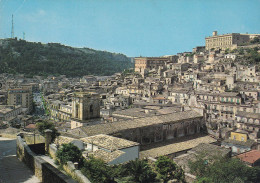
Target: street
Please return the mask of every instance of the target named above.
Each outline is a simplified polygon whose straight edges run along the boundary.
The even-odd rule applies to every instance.
[[[36,183],[40,182],[36,176],[34,176],[33,172],[23,163],[17,159],[16,154],[16,139],[12,139],[4,138],[0,137],[0,183]]]

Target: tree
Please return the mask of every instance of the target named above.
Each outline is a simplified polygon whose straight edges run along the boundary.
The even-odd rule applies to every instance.
[[[62,147],[59,149],[58,150],[56,154],[57,158],[59,159],[61,164],[63,165],[67,163],[69,161],[76,162],[80,162],[81,160],[82,155],[80,150],[76,146],[71,143],[67,144],[62,144]]]
[[[109,167],[103,160],[95,158],[92,156],[90,156],[88,160],[84,160],[84,164],[81,170],[83,174],[89,178],[91,182],[96,183],[110,183],[114,182],[114,173],[112,167]]]
[[[228,54],[230,50],[228,47],[225,51],[225,54]]]
[[[150,183],[155,181],[156,179],[156,175],[152,170],[147,161],[148,160],[142,160],[136,159],[138,160],[130,161],[127,165],[127,170],[132,177],[134,182],[145,183]]]
[[[260,43],[260,41],[259,37],[255,37],[254,39],[250,41],[250,43],[255,44],[256,43]]]
[[[165,156],[160,156],[155,163],[155,168],[158,173],[160,178],[163,179],[164,182],[166,182],[172,179],[176,179],[184,181],[184,174],[183,170],[179,167],[169,158]]]
[[[36,125],[38,129],[38,130],[42,136],[45,136],[45,130],[49,129],[52,130],[52,135],[51,133],[52,141],[53,143],[55,139],[55,138],[59,136],[60,134],[56,128],[55,129],[54,123],[45,121],[43,122],[38,122]]]
[[[192,173],[196,175],[198,179],[197,182],[203,183],[214,182],[223,182],[227,183],[242,182],[246,182],[251,183],[260,181],[260,173],[259,168],[255,168],[249,167],[242,163],[239,159],[234,158],[220,157],[222,156],[211,157],[201,154],[197,156],[195,161],[190,162],[189,165],[191,172]]]

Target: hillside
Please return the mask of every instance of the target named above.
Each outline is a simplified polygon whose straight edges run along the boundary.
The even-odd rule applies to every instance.
[[[2,39],[0,42],[0,73],[10,73],[15,74],[17,73],[24,74],[29,77],[36,75],[65,75],[69,77],[73,77],[87,75],[111,75],[117,72],[120,72],[133,66],[129,58],[122,54],[112,53],[104,51],[98,51],[93,49],[87,48],[75,48],[67,46],[62,45],[58,43],[50,43],[46,44],[30,42],[26,42],[25,40],[9,39]]]

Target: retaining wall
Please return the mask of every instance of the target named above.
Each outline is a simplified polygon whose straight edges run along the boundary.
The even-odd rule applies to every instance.
[[[34,153],[20,136],[17,136],[17,156],[19,160],[24,162],[34,173],[36,177],[38,177],[41,182],[44,183],[77,183],[73,179],[64,174],[54,167],[44,160],[39,156],[38,156]]]
[[[63,165],[63,168],[66,172],[68,174],[74,179],[78,181],[80,183],[91,183],[88,178],[83,175],[80,170],[77,170],[74,165],[73,162],[69,161],[68,161],[66,165]],[[55,145],[54,144],[50,144],[52,145],[49,145],[49,152],[50,156],[54,159],[56,159],[56,155],[57,149]]]

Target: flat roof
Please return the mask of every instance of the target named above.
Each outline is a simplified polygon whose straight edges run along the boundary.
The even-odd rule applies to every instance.
[[[204,116],[194,111],[190,110],[191,111],[176,112],[176,113],[161,115],[149,117],[141,118],[136,119],[110,123],[88,126],[80,127],[86,134],[90,136],[100,134],[111,134],[124,130],[138,128],[155,125],[157,124],[161,124],[165,123],[165,124],[174,122],[178,122],[182,120],[202,117]]]

